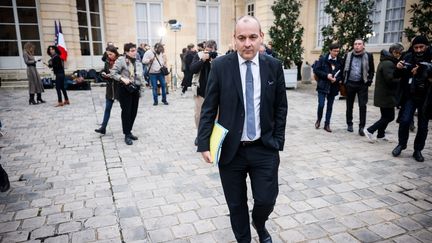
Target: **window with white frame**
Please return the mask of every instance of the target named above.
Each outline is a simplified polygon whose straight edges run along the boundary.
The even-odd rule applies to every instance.
[[[219,31],[220,27],[219,12],[219,0],[198,0],[197,3],[197,42],[199,43],[208,40],[215,40],[218,44],[219,40]]]
[[[80,39],[81,55],[84,56],[95,56],[102,55],[104,51],[103,46],[103,36],[101,3],[97,0],[76,0],[77,7],[78,23]]]
[[[372,37],[368,41],[368,43],[375,44],[389,44],[401,41],[403,33],[403,29],[405,9],[405,0],[375,0],[373,10],[370,16],[373,23],[373,33]]]
[[[246,15],[253,16],[255,16],[255,1],[249,0],[247,1],[246,10]]]
[[[161,3],[145,2],[136,2],[137,34],[137,44],[146,43],[152,46],[161,40],[162,36],[161,35],[161,28],[163,27],[162,12],[162,7]]]
[[[17,57],[22,53],[23,47],[26,42],[32,42],[35,46],[34,52],[36,56],[41,56],[41,46],[39,29],[38,24],[38,17],[37,4],[35,0],[20,1],[2,0],[0,3],[0,57]],[[19,63],[14,65],[19,66]]]
[[[316,40],[317,40],[316,46],[318,47],[322,47],[324,43],[324,37],[323,37],[321,29],[326,26],[330,24],[331,24],[331,16],[326,13],[325,12],[324,10],[326,5],[328,4],[328,0],[317,0],[317,7],[318,5],[317,12],[317,31],[316,29],[317,36]]]

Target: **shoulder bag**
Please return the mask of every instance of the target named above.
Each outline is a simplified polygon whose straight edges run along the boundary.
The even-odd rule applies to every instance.
[[[157,57],[156,53],[154,53],[155,55],[155,57],[158,62],[160,66],[160,72],[165,76],[169,75],[170,73],[167,67],[163,65],[161,65],[161,64]]]

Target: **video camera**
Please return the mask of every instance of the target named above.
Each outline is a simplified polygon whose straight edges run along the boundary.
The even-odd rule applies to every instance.
[[[410,63],[406,62],[402,62],[402,63],[404,67],[404,68],[409,69],[413,68],[414,65]]]
[[[213,59],[215,59],[218,55],[218,53],[213,51],[214,52],[210,52],[208,53],[210,58]]]
[[[432,68],[432,63],[426,62],[420,62],[416,65],[423,66],[428,70],[431,70]],[[410,69],[414,68],[415,65],[407,62],[403,62],[404,68]]]

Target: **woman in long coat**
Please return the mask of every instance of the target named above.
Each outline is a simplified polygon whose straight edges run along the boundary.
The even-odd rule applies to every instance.
[[[24,61],[27,66],[27,71],[29,91],[29,105],[37,105],[35,104],[41,103],[45,103],[44,99],[43,101],[40,93],[44,92],[43,84],[39,75],[36,68],[36,63],[40,61],[40,58],[39,60],[35,60],[34,53],[35,46],[31,42],[27,42],[24,46],[24,51],[23,55]],[[37,94],[37,103],[34,99],[35,93]]]

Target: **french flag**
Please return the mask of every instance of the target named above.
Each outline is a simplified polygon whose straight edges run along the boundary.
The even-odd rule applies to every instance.
[[[67,59],[67,50],[64,38],[62,31],[61,23],[60,20],[58,25],[57,27],[57,23],[55,20],[55,44],[59,50],[61,54],[60,53],[60,58],[64,61],[68,60]]]

